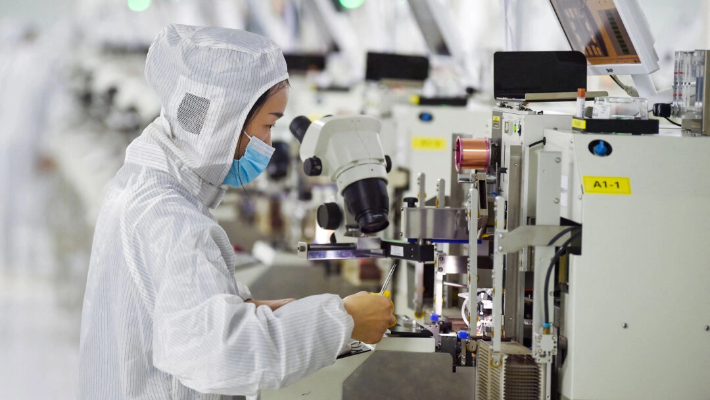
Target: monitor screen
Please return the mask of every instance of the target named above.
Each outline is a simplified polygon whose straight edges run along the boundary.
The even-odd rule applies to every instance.
[[[368,52],[366,66],[366,80],[371,81],[376,81],[385,79],[419,81],[423,81],[428,78],[429,68],[429,62],[428,58],[420,56],[413,56],[382,53]]]
[[[287,66],[288,72],[293,73],[313,71],[321,71],[325,69],[326,61],[325,55],[317,54],[303,54],[283,53]]]
[[[572,49],[584,53],[590,65],[635,64],[641,64],[641,59],[631,40],[627,29],[613,0],[550,0]]]
[[[496,99],[514,99],[523,100],[527,94],[575,92],[580,88],[587,88],[587,61],[582,53],[575,51],[547,51],[545,52],[495,52],[494,57],[494,95]]]

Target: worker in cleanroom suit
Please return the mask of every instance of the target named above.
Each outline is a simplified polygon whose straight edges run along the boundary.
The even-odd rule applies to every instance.
[[[219,399],[221,395],[254,395],[262,388],[279,388],[333,363],[342,347],[351,338],[371,343],[379,341],[393,318],[389,299],[363,292],[344,298],[326,294],[302,299],[260,302],[252,299],[248,288],[233,278],[235,256],[227,236],[209,212],[221,202],[225,183],[235,187],[248,182],[265,169],[272,151],[269,130],[283,113],[288,99],[286,63],[279,48],[266,38],[238,30],[171,25],[159,32],[147,55],[145,77],[162,102],[162,113],[128,148],[124,165],[107,188],[94,239],[82,317],[80,353],[80,399]]]
[[[25,276],[50,275],[55,269],[52,234],[47,224],[50,199],[55,181],[49,136],[51,117],[50,101],[58,90],[57,69],[60,56],[54,49],[62,46],[61,39],[51,40],[48,34],[39,36],[31,24],[0,20],[0,195],[0,272],[11,271]]]

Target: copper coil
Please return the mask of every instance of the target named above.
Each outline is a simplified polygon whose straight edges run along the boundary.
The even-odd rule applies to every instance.
[[[489,139],[467,139],[459,137],[456,139],[455,150],[455,164],[457,171],[464,169],[470,169],[484,171],[488,169],[490,162],[490,144]]]

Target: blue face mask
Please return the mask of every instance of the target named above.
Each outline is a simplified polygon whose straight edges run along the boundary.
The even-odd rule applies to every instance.
[[[244,130],[244,133],[250,140],[246,148],[245,153],[239,160],[234,160],[226,177],[222,183],[234,187],[239,187],[247,184],[251,182],[265,170],[275,149],[259,139],[255,137],[250,137]]]

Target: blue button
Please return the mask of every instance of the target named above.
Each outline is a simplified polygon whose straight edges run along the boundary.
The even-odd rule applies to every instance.
[[[431,122],[433,119],[433,115],[430,113],[426,112],[422,112],[419,116],[420,120],[424,121],[425,122]]]
[[[468,339],[469,339],[469,335],[467,331],[463,330],[459,331],[458,332],[458,338],[463,340]]]
[[[430,319],[433,322],[438,322],[440,318],[440,316],[438,314],[431,314]]]
[[[608,149],[605,142],[601,141],[594,147],[594,151],[595,155],[600,156],[606,156],[607,154]]]

